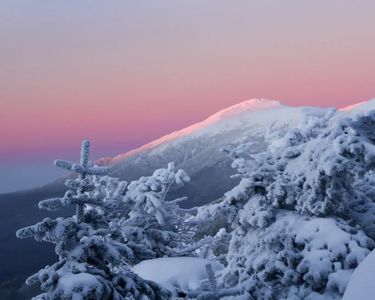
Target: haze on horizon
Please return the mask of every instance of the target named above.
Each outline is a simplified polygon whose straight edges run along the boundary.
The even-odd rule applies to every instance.
[[[255,1],[241,0],[234,2],[222,0],[140,1],[120,0],[112,1],[86,0],[46,1],[4,0],[0,4],[0,123],[0,193],[27,188],[48,182],[61,175],[51,164],[54,158],[76,159],[81,139],[88,138],[93,142],[94,157],[111,156],[142,145],[165,134],[200,121],[221,109],[250,98],[266,98],[278,100],[289,105],[302,105],[343,107],[375,97],[375,41],[373,37],[375,1],[365,0],[359,4],[349,0],[283,1]]]

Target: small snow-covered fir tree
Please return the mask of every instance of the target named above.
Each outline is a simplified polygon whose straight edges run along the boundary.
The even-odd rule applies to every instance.
[[[17,230],[17,237],[22,239],[32,237],[39,241],[51,242],[56,245],[55,250],[59,257],[59,261],[41,270],[27,279],[27,284],[33,284],[39,282],[44,293],[33,299],[47,300],[60,299],[65,300],[82,299],[88,300],[97,299],[108,300],[113,299],[117,300],[124,299],[170,299],[170,293],[151,282],[147,282],[126,268],[126,260],[131,259],[132,251],[128,246],[112,239],[112,230],[105,214],[112,206],[107,204],[101,192],[93,193],[95,186],[89,176],[94,175],[106,175],[109,169],[93,166],[89,161],[89,141],[83,141],[82,146],[80,164],[75,164],[67,161],[59,160],[55,161],[55,166],[78,173],[78,179],[67,179],[66,184],[70,189],[65,193],[64,197],[45,200],[39,203],[39,207],[48,210],[54,210],[69,205],[77,205],[76,215],[69,218],[46,219],[34,225]],[[115,192],[122,193],[122,188],[121,184]]]
[[[136,247],[134,264],[142,260],[151,258],[167,256],[176,256],[187,245],[191,242],[189,234],[182,229],[184,220],[183,216],[184,214],[177,204],[181,199],[166,201],[166,196],[173,184],[178,185],[182,185],[190,180],[189,176],[181,169],[176,170],[173,163],[170,163],[167,168],[162,168],[154,171],[153,175],[146,177],[142,177],[138,180],[133,181],[129,184],[123,201],[129,209],[128,215],[119,222],[123,235],[125,243]]]

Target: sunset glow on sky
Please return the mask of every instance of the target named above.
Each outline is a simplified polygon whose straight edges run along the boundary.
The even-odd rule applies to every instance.
[[[341,107],[375,97],[375,1],[323,0],[306,1],[276,0],[255,1],[197,0],[126,1],[72,0],[57,1],[45,0],[2,0],[0,4],[0,180],[7,180],[10,170],[14,173],[13,181],[22,171],[26,182],[37,166],[42,168],[58,157],[73,159],[82,139],[89,138],[93,144],[95,157],[109,156],[124,152],[170,132],[197,122],[223,108],[250,98],[271,98],[290,105],[308,105]],[[0,193],[28,185],[12,186],[0,186]],[[48,181],[46,177],[34,175],[36,185]]]

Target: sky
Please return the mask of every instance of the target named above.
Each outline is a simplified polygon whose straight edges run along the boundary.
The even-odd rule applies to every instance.
[[[163,135],[199,121],[221,109],[250,98],[266,98],[275,99],[289,105],[305,105],[341,107],[375,97],[375,0],[321,0],[308,1],[294,0],[157,0],[153,1],[145,0],[79,0],[0,0],[0,193],[24,189],[49,182],[62,174],[51,165],[55,158],[77,159],[80,141],[85,138],[92,140],[93,159],[125,152]]]

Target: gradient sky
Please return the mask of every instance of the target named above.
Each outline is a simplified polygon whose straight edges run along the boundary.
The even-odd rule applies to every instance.
[[[117,0],[63,0],[0,0],[0,193],[29,187],[47,182],[61,175],[50,164],[54,158],[76,158],[81,138],[90,138],[94,148],[94,158],[114,155],[141,145],[164,134],[199,121],[222,108],[247,99],[259,97],[276,99],[291,105],[343,106],[375,97],[375,0],[316,0],[310,1],[292,0],[153,0]]]

